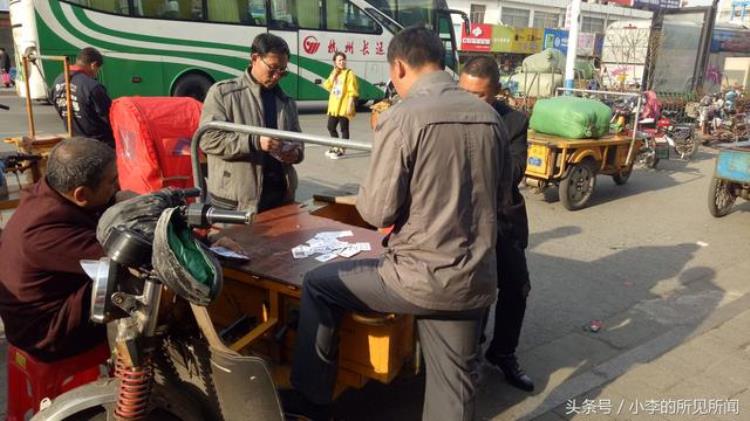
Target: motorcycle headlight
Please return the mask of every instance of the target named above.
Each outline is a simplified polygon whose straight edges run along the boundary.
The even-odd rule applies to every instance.
[[[106,323],[110,320],[111,308],[110,298],[114,291],[117,265],[112,263],[108,257],[104,257],[98,260],[81,260],[80,265],[93,282],[91,297],[90,316],[90,320],[96,323]]]

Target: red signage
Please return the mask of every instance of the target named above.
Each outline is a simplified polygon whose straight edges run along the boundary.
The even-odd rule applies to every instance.
[[[476,24],[472,23],[470,32],[467,36],[463,23],[461,28],[462,39],[461,50],[466,51],[489,52],[490,50],[492,38],[492,25],[486,24]]]
[[[307,54],[311,54],[311,55],[316,53],[320,47],[320,43],[315,37],[311,35],[304,38],[303,42],[303,46],[304,50]]]

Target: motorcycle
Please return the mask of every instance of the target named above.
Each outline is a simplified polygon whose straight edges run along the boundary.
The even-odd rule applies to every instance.
[[[107,324],[112,355],[109,375],[63,394],[46,404],[31,420],[96,419],[139,420],[180,420],[184,421],[253,419],[280,420],[284,418],[274,384],[266,364],[261,358],[241,355],[225,346],[212,324],[206,308],[220,293],[222,285],[222,270],[212,252],[194,237],[194,228],[207,228],[214,224],[248,224],[252,215],[248,213],[216,209],[200,201],[189,203],[201,192],[196,189],[183,190],[166,190],[121,202],[107,210],[100,221],[96,234],[107,256],[96,261],[84,260],[81,265],[93,281],[90,315],[92,321]]]
[[[659,119],[644,119],[639,122],[642,128],[641,134],[645,142],[645,148],[638,157],[638,162],[642,165],[649,168],[655,168],[661,159],[669,159],[671,149],[681,160],[689,160],[693,158],[699,149],[698,141],[695,135],[695,130],[693,124],[678,124],[673,121],[679,112],[666,110]]]

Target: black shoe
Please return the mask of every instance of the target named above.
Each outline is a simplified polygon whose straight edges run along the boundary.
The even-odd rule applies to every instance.
[[[330,405],[322,405],[316,404],[308,399],[299,391],[292,389],[279,390],[279,395],[285,415],[288,417],[292,416],[301,417],[305,417],[299,419],[309,419],[313,421],[329,421],[332,417]]]
[[[534,390],[534,385],[531,379],[520,367],[514,354],[499,356],[488,352],[485,356],[488,362],[497,367],[503,372],[508,382],[513,386],[522,390],[530,392]]]

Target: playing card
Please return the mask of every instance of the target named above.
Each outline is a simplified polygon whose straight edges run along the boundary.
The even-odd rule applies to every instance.
[[[338,255],[346,258],[350,258],[358,254],[360,251],[359,249],[355,247],[350,246],[338,251]]]
[[[337,257],[337,254],[333,253],[328,253],[330,254],[324,254],[316,257],[315,259],[320,262],[326,262],[331,260]]]
[[[357,248],[360,251],[371,251],[371,247],[370,243],[366,242],[358,242],[360,243],[355,243],[353,246]]]

